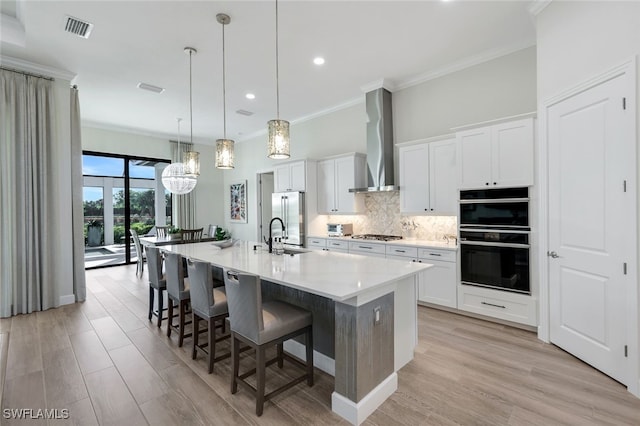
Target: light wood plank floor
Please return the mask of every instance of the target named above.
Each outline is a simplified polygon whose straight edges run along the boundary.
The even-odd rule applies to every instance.
[[[235,396],[229,393],[229,360],[217,363],[213,374],[207,374],[204,359],[190,360],[190,338],[178,349],[175,333],[167,340],[165,324],[160,330],[146,319],[148,291],[147,280],[135,278],[135,265],[87,271],[88,298],[86,302],[43,312],[0,320],[0,395],[3,408],[67,408],[72,416],[68,421],[49,421],[48,424],[181,425],[245,424],[286,425],[347,424],[330,410],[330,397],[333,387],[333,378],[317,370],[315,387],[299,385],[267,403],[262,418],[255,417],[253,400],[241,389]],[[541,343],[534,334],[525,331],[419,306],[419,343],[414,360],[399,372],[399,390],[364,422],[368,425],[615,425],[640,425],[640,401],[628,393],[624,387],[554,346]],[[297,371],[290,367],[280,370],[273,366],[268,371],[267,386],[275,386]],[[45,420],[19,421],[0,418],[0,424],[47,424]],[[225,341],[220,350],[229,348]]]

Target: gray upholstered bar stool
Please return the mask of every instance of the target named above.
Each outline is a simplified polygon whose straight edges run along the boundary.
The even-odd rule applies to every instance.
[[[148,275],[149,279],[149,307],[148,318],[151,322],[152,315],[157,315],[157,323],[158,327],[161,327],[163,316],[163,291],[166,290],[166,279],[162,272],[163,258],[158,248],[150,246],[147,250]],[[158,292],[158,309],[157,313],[153,311],[155,290]]]
[[[207,354],[208,364],[208,372],[212,373],[215,362],[230,357],[230,352],[216,357],[215,346],[217,342],[228,338],[229,334],[223,335],[216,339],[215,334],[216,328],[223,328],[225,319],[228,315],[227,300],[224,288],[214,288],[212,269],[209,263],[188,259],[187,264],[190,286],[193,323],[193,343],[192,358],[196,360],[197,350],[201,350]],[[199,323],[201,319],[208,321],[208,338],[206,343],[199,345]],[[216,325],[219,320],[220,324]]]
[[[260,276],[245,274],[224,270],[224,277],[228,301],[232,352],[232,368],[231,393],[236,394],[238,382],[248,389],[256,398],[256,415],[262,416],[264,402],[306,379],[308,385],[313,387],[313,358],[312,313],[303,309],[280,301],[262,302]],[[265,375],[266,367],[276,362],[281,369],[284,358],[305,368],[305,374],[295,378],[286,384],[265,395]],[[305,334],[306,354],[306,364],[284,353],[283,342],[301,334]],[[239,363],[240,341],[256,349],[256,368],[239,375]],[[265,350],[272,345],[277,345],[277,356],[267,361],[265,357]],[[244,379],[256,373],[256,388]]]
[[[184,338],[192,335],[185,333],[185,325],[192,322],[186,320],[187,308],[190,302],[190,290],[189,279],[184,277],[183,259],[180,254],[169,252],[164,252],[165,262],[165,266],[166,284],[169,301],[168,308],[168,318],[167,337],[170,337],[173,329],[178,333],[179,339],[178,347],[182,347]],[[179,310],[177,325],[173,323],[174,315],[173,310],[176,303]]]

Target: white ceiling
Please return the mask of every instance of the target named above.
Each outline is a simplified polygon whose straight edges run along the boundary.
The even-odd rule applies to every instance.
[[[273,1],[44,1],[18,0],[17,14],[26,29],[25,47],[2,42],[1,54],[77,73],[76,83],[80,90],[81,112],[84,124],[125,129],[176,138],[176,117],[184,118],[182,134],[188,133],[188,56],[183,53],[184,46],[194,46],[199,52],[193,59],[194,141],[209,143],[222,136],[222,30],[214,15],[221,12],[230,15],[231,23],[225,28],[227,59],[227,136],[240,141],[265,129],[267,120],[275,118],[275,10]],[[398,87],[404,87],[446,69],[475,61],[479,58],[513,51],[533,44],[535,39],[534,21],[527,11],[531,1],[329,1],[281,1],[279,5],[280,41],[280,90],[281,118],[293,121],[363,98],[361,87],[381,78],[388,79]],[[95,24],[89,40],[62,31],[66,14]],[[145,91],[136,87],[139,81],[167,88],[163,95]],[[320,54],[327,63],[319,68],[311,60]],[[255,112],[251,118],[235,114],[240,109]],[[246,92],[256,93],[256,100],[245,99]]]

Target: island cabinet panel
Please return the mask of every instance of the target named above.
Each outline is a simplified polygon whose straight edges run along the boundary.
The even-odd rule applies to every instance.
[[[357,403],[377,386],[394,372],[394,293],[389,293],[360,306],[354,306],[336,302],[335,317],[336,349],[336,358],[335,391],[340,394]]]

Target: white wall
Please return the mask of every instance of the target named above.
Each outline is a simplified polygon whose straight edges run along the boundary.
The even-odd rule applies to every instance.
[[[424,83],[393,93],[393,112],[395,139],[396,143],[404,142],[451,133],[451,128],[534,111],[536,110],[536,54],[535,47],[530,47]]]
[[[538,98],[541,105],[548,99],[633,58],[637,61],[637,56],[640,52],[640,2],[616,2],[610,1],[588,2],[566,2],[554,1],[537,16]],[[637,379],[640,368],[640,360],[637,356],[637,347],[640,336],[636,336],[636,342],[629,342],[632,354],[636,354],[635,374]],[[640,395],[640,379],[638,383],[629,387],[636,395]],[[636,132],[636,147],[640,146],[640,135]],[[637,75],[636,89],[640,89],[640,80]],[[640,109],[636,109],[638,122],[640,124]],[[640,165],[640,149],[636,163]],[[635,187],[640,188],[640,176]],[[636,305],[640,310],[640,300],[636,300]],[[640,331],[640,323],[636,317],[637,326]],[[640,96],[637,91],[636,100]]]
[[[149,136],[88,127],[82,127],[82,140],[83,150],[110,153],[122,154],[170,160],[171,156],[169,140]],[[196,199],[196,226],[207,228],[207,224],[220,224],[224,222],[223,210],[220,201],[222,197],[223,179],[222,172],[214,167],[215,150],[212,146],[195,144],[194,149],[200,152],[201,174],[194,192]]]
[[[395,139],[396,143],[450,133],[450,127],[534,111],[536,109],[535,48],[529,48],[393,93],[393,115]],[[362,103],[299,123],[291,124],[291,160],[314,159],[351,152],[366,152],[366,116],[363,93]],[[266,158],[266,134],[252,139],[236,143],[236,169],[224,172],[225,186],[224,192],[225,220],[235,238],[255,240],[257,234],[256,199],[256,172],[272,170],[277,161]],[[248,224],[229,224],[227,209],[229,199],[228,186],[233,180],[248,180]]]

